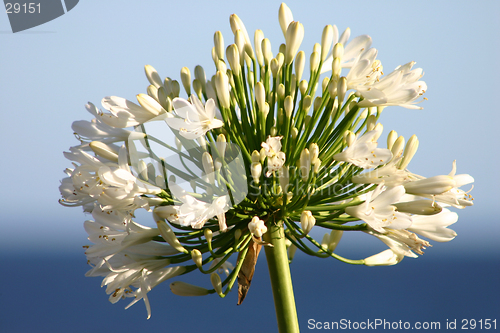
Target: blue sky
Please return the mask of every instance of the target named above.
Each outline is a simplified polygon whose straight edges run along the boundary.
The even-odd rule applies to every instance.
[[[82,245],[87,243],[82,223],[86,218],[79,208],[63,208],[56,202],[59,198],[58,186],[64,169],[70,165],[61,153],[77,143],[70,128],[72,121],[91,118],[83,106],[89,101],[99,106],[103,96],[113,95],[133,100],[136,94],[145,92],[148,83],[144,73],[144,65],[149,64],[155,67],[162,77],[168,76],[180,80],[180,68],[202,65],[209,76],[214,73],[211,52],[214,31],[222,31],[226,44],[233,43],[228,16],[237,12],[250,33],[259,28],[272,41],[274,54],[283,39],[277,18],[280,1],[217,2],[127,1],[84,1],[62,17],[24,32],[12,34],[6,14],[0,14],[0,108],[4,125],[0,132],[1,178],[0,250],[6,253],[51,253],[68,251],[78,257]],[[475,179],[474,196],[475,206],[459,212],[460,220],[453,228],[460,235],[449,244],[439,244],[425,254],[481,256],[499,254],[498,237],[500,233],[496,208],[500,178],[496,168],[499,164],[500,118],[495,102],[500,88],[498,58],[500,51],[499,24],[500,2],[492,1],[288,1],[288,5],[305,28],[305,37],[301,49],[309,53],[314,43],[320,42],[323,25],[336,24],[340,31],[350,26],[353,35],[370,34],[386,72],[409,61],[424,69],[428,89],[423,111],[389,107],[380,118],[386,135],[392,128],[407,138],[416,133],[421,145],[409,167],[411,171],[426,176],[447,174],[456,158],[459,173],[470,173]]]

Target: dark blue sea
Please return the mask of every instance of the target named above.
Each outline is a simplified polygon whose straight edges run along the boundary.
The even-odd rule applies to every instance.
[[[493,323],[499,331],[500,319],[500,268],[498,256],[492,253],[478,253],[462,257],[452,254],[436,256],[425,255],[417,259],[406,259],[398,265],[387,267],[352,266],[333,260],[315,259],[299,254],[291,267],[301,331],[348,331],[349,327],[354,331],[417,331],[416,326],[438,332],[451,331],[454,323],[457,330],[472,329],[476,331],[494,331]],[[167,283],[156,287],[149,295],[152,308],[152,318],[146,321],[146,311],[142,301],[124,311],[129,300],[122,300],[113,305],[108,301],[100,278],[85,278],[84,274],[88,268],[84,255],[74,250],[45,252],[39,251],[13,253],[3,250],[0,255],[1,270],[0,279],[0,332],[191,332],[277,332],[272,294],[264,252],[259,259],[250,292],[242,305],[237,306],[237,293],[232,291],[224,300],[214,295],[199,297],[182,297],[171,294]],[[190,276],[187,281],[210,287],[209,278],[201,275]],[[492,329],[486,330],[487,322]]]

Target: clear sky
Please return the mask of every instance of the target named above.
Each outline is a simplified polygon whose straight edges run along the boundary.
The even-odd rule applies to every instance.
[[[163,76],[180,80],[180,69],[185,66],[193,70],[196,65],[202,65],[209,76],[214,73],[211,51],[214,31],[221,30],[227,45],[233,42],[228,15],[237,12],[250,33],[260,28],[271,41],[274,53],[284,40],[277,19],[280,1],[102,1],[82,0],[72,11],[52,21],[24,32],[12,34],[6,14],[0,13],[0,110],[3,128],[0,132],[1,179],[0,208],[0,251],[7,253],[69,250],[78,253],[87,242],[83,222],[86,218],[79,208],[65,208],[59,205],[59,181],[64,175],[62,170],[71,165],[61,153],[77,143],[72,133],[71,122],[91,118],[83,106],[90,100],[99,107],[103,96],[113,95],[135,100],[135,94],[146,92],[148,82],[144,74],[144,65],[151,64]],[[388,107],[380,119],[384,126],[384,135],[393,129],[407,138],[416,133],[421,145],[409,167],[412,172],[428,177],[450,172],[453,160],[457,159],[458,173],[470,173],[475,179],[474,191],[475,206],[458,212],[461,218],[453,228],[459,235],[453,242],[435,248],[445,253],[472,252],[476,255],[499,253],[498,239],[500,231],[496,200],[500,177],[496,168],[500,163],[500,117],[497,110],[500,70],[498,64],[500,49],[500,1],[326,1],[288,1],[288,5],[306,30],[302,50],[309,54],[314,43],[320,42],[323,26],[335,23],[341,32],[350,26],[353,36],[369,34],[387,73],[399,65],[412,61],[424,69],[428,89],[422,111]]]

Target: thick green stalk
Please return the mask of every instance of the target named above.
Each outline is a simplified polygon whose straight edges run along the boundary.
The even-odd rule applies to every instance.
[[[299,332],[299,328],[297,314],[296,310],[288,258],[286,249],[285,238],[283,223],[276,225],[268,226],[268,231],[264,236],[264,241],[271,243],[274,247],[265,246],[265,251],[268,264],[271,282],[279,331],[281,333],[290,333]]]

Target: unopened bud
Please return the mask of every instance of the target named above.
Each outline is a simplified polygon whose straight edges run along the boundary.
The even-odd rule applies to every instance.
[[[255,183],[258,184],[259,184],[261,175],[262,173],[262,166],[260,162],[253,162],[251,166],[251,173]]]
[[[308,179],[311,165],[310,153],[308,149],[306,148],[301,152],[300,157],[300,166],[302,178],[305,182]]]
[[[329,251],[334,252],[343,234],[343,231],[341,230],[332,230],[329,236],[329,240],[328,249]]]
[[[188,96],[192,95],[191,94],[191,75],[190,71],[188,67],[183,67],[181,70],[181,80],[184,88]]]
[[[265,38],[262,41],[262,49],[264,60],[265,65],[268,66],[273,58],[273,54],[271,48],[271,43],[269,39]]]
[[[291,11],[289,7],[284,3],[282,3],[279,9],[279,13],[278,18],[279,16],[279,23],[282,30],[284,36],[286,36],[286,34],[288,27],[293,20],[293,16]]]
[[[151,85],[153,85],[158,88],[161,86],[163,86],[163,83],[159,75],[155,69],[150,65],[146,65],[145,67],[145,71],[147,78]]]
[[[347,91],[347,81],[346,77],[340,77],[338,83],[337,90],[337,94],[339,102],[339,106],[342,105],[345,95]]]
[[[202,268],[202,260],[203,262],[202,254],[199,250],[195,249],[191,251],[191,255],[192,259],[195,263],[198,268]]]
[[[203,296],[208,294],[208,290],[204,288],[194,285],[180,281],[175,281],[170,284],[170,289],[173,294],[180,296]]]
[[[334,30],[332,26],[331,25],[327,25],[323,30],[321,43],[322,49],[321,56],[321,60],[323,61],[325,60],[332,45],[333,41],[333,36]]]
[[[99,141],[91,141],[89,145],[93,152],[97,155],[116,163],[118,162],[118,151],[117,151],[112,147],[106,144]]]
[[[170,227],[165,221],[161,220],[157,220],[156,222],[161,236],[166,242],[178,251],[181,252],[188,254],[189,253],[180,243],[175,235],[175,234]]]
[[[259,29],[255,31],[254,40],[255,51],[257,60],[260,66],[263,66],[264,62],[264,58],[262,50],[262,40],[264,39],[264,35],[262,31],[262,30]]]
[[[404,152],[404,156],[399,167],[400,169],[404,170],[408,165],[418,149],[419,143],[418,139],[416,135],[412,135],[408,141],[405,148]]]
[[[352,131],[348,130],[349,131],[344,132],[344,139],[347,146],[350,147],[354,142],[356,138],[356,136]]]
[[[320,57],[321,57],[320,53],[316,52],[312,52],[310,58],[310,67],[312,71],[317,71],[320,61]]]
[[[205,230],[204,228],[204,235],[207,242],[208,243],[210,244],[212,241],[213,233],[210,229],[206,228]]]
[[[405,145],[405,140],[403,136],[399,136],[396,140],[392,146],[391,151],[393,155],[397,157],[402,155],[403,149]]]
[[[241,69],[240,64],[240,56],[238,48],[235,44],[232,44],[227,47],[226,52],[226,56],[227,58],[234,75],[239,76],[240,74]]]
[[[394,265],[398,263],[402,260],[403,260],[404,256],[403,254],[397,254],[391,250],[389,249],[364,259],[364,264],[367,266],[385,266]]]
[[[293,105],[293,100],[291,96],[287,96],[285,99],[284,104],[285,113],[287,117],[287,118],[291,118],[291,117],[293,110],[294,106]]]
[[[210,277],[211,282],[214,289],[218,295],[222,297],[223,293],[222,292],[222,285],[220,277],[216,272],[213,272]]]
[[[219,70],[216,74],[215,81],[216,89],[220,104],[222,107],[228,109],[230,106],[229,84],[229,82],[228,78],[226,74],[220,71]]]
[[[293,127],[291,131],[292,138],[295,139],[297,138],[298,134],[298,129],[295,127]]]
[[[311,212],[311,211],[306,210],[301,213],[301,226],[305,236],[306,235],[311,231],[311,230],[315,224],[315,219]]]
[[[219,60],[220,58],[220,60],[224,59],[224,41],[222,33],[220,31],[216,31],[214,35],[214,39],[215,53]]]
[[[338,58],[341,60],[344,54],[344,48],[342,43],[336,43],[333,48],[332,53],[332,57],[333,59]]]
[[[300,91],[302,96],[304,96],[308,87],[308,82],[305,80],[301,80],[303,81],[300,81],[299,85],[299,89]]]
[[[389,132],[387,139],[387,149],[391,150],[398,136],[396,131],[392,130],[393,131]]]
[[[304,35],[304,29],[303,25],[299,22],[292,21],[289,25],[286,32],[286,48],[285,61],[287,65],[292,63],[299,48],[302,42]]]

